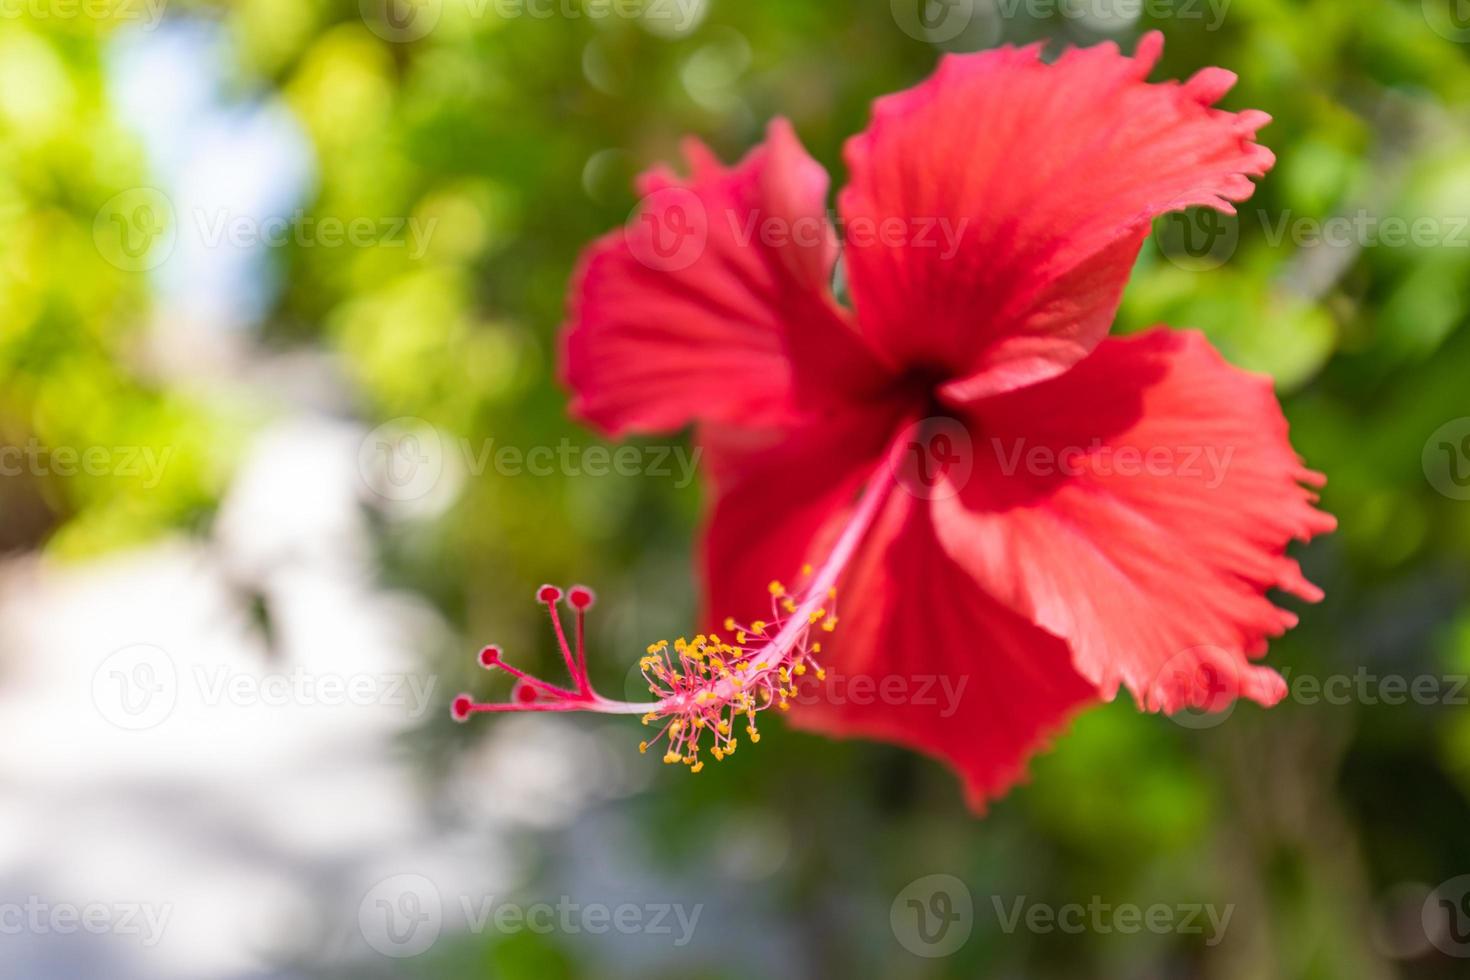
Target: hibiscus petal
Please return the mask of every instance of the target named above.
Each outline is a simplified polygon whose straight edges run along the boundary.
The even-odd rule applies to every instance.
[[[970,805],[978,811],[1022,777],[1026,760],[1080,707],[1096,699],[1094,688],[1073,669],[1067,645],[985,596],[971,576],[940,549],[925,502],[896,488],[839,583],[836,603],[841,619],[835,633],[818,633],[827,680],[806,674],[790,719],[798,727],[838,737],[865,737],[904,745],[943,760],[962,777]],[[891,428],[853,419],[805,445],[793,443],[721,469],[733,477],[721,490],[706,540],[710,611],[748,621],[767,612],[766,582],[777,576],[790,582],[802,560],[820,561],[850,514],[854,494],[876,464]],[[731,463],[728,445],[716,454]]]
[[[1315,508],[1316,495],[1302,483],[1321,485],[1321,477],[1305,469],[1289,444],[1286,424],[1268,378],[1233,368],[1197,333],[1158,329],[1133,337],[1108,340],[1070,372],[1045,383],[968,405],[968,423],[977,434],[974,472],[959,493],[936,501],[936,523],[946,551],[1000,601],[1070,644],[1077,669],[1111,699],[1121,681],[1149,711],[1222,707],[1221,690],[1271,705],[1286,694],[1277,673],[1249,661],[1265,652],[1266,640],[1295,624],[1295,616],[1273,604],[1266,592],[1276,587],[1313,602],[1322,595],[1285,553],[1288,543],[1331,530],[1336,521]]]
[[[876,468],[897,424],[895,410],[877,401],[871,407],[853,408],[798,431],[764,434],[745,428],[705,427],[699,435],[705,470],[713,476],[713,505],[702,540],[708,601],[705,619],[714,624],[731,615],[743,621],[770,617],[768,585],[774,578],[793,583],[803,564],[826,558],[814,552],[819,536],[828,545],[841,530],[836,527]]]
[[[835,736],[872,738],[903,745],[937,758],[951,766],[964,782],[966,801],[978,812],[1024,777],[1027,760],[1056,734],[1076,711],[1096,700],[1096,690],[1074,670],[1067,644],[1022,619],[983,592],[968,573],[944,553],[934,532],[929,503],[897,490],[838,589],[841,623],[824,645],[821,658],[828,671],[827,681],[804,693],[791,721],[798,727]]]
[[[686,147],[693,175],[685,182],[663,169],[645,175],[639,184],[644,203],[626,228],[607,235],[589,248],[576,275],[563,341],[562,374],[574,397],[571,411],[610,434],[675,429],[692,420],[757,426],[786,423],[812,400],[835,396],[842,385],[870,381],[877,368],[828,290],[837,247],[824,206],[829,181],[823,168],[804,152],[788,122],[776,120],[766,140],[735,167],[725,167],[697,142]]]
[[[1185,83],[1144,83],[1162,48],[1161,34],[1144,36],[1133,59],[1122,57],[1113,43],[1069,51],[1051,66],[1041,62],[1039,45],[946,57],[935,75],[915,88],[878,100],[869,129],[850,141],[845,152],[852,179],[839,198],[846,232],[849,280],[863,331],[892,364],[919,364],[950,378],[949,395],[970,398],[1024,386],[1055,375],[1085,357],[1106,335],[1133,262],[1155,215],[1203,204],[1228,212],[1254,190],[1248,175],[1262,175],[1274,159],[1253,137],[1269,118],[1261,112],[1230,113],[1210,108],[1235,81],[1228,71],[1207,68]]]

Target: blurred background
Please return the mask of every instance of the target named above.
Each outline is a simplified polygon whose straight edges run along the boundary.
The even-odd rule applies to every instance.
[[[855,4],[797,0],[0,0],[0,975],[24,978],[564,977],[1445,978],[1470,972],[1470,226],[1470,8],[1461,0],[875,0]],[[640,441],[628,467],[568,417],[555,374],[555,333],[578,250],[634,209],[631,179],[693,132],[733,159],[780,113],[841,183],[840,142],[864,126],[871,99],[925,78],[941,53],[1036,39],[1131,46],[1150,27],[1168,37],[1159,78],[1221,64],[1242,76],[1225,107],[1266,109],[1278,165],[1235,219],[1192,213],[1161,220],[1127,292],[1118,328],[1197,325],[1237,364],[1274,375],[1304,457],[1331,478],[1323,499],[1342,527],[1301,554],[1329,598],[1271,650],[1293,693],[1279,708],[1173,719],[1137,714],[1127,698],[1086,715],[983,822],[970,817],[951,774],[905,751],[766,728],[762,746],[695,778],[636,753],[641,728],[625,719],[524,717],[451,723],[453,695],[505,696],[472,654],[494,640],[518,663],[555,675],[558,658],[531,590],[544,580],[597,586],[590,669],[601,689],[640,696],[635,660],[648,641],[685,632],[694,617],[691,547],[702,503],[697,461],[686,439]]]

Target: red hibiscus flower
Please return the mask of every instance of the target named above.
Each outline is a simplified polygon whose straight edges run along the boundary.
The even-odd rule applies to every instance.
[[[702,542],[707,608],[722,632],[650,647],[642,662],[657,699],[647,706],[606,701],[588,685],[580,641],[581,591],[576,655],[563,643],[574,689],[524,677],[514,706],[456,702],[456,716],[501,709],[640,711],[662,726],[665,760],[698,767],[702,739],[719,759],[735,749],[739,715],[754,738],[756,710],[795,703],[793,723],[821,733],[891,740],[941,758],[959,772],[976,809],[1016,782],[1029,755],[1081,707],[1126,687],[1145,710],[1218,709],[1237,695],[1270,706],[1286,694],[1280,675],[1253,662],[1296,618],[1267,598],[1271,588],[1318,600],[1285,547],[1335,527],[1308,486],[1322,483],[1295,455],[1269,380],[1230,367],[1198,333],[1158,328],[1131,337],[1107,338],[1127,277],[1156,215],[1198,204],[1230,212],[1274,161],[1254,137],[1267,115],[1212,109],[1235,76],[1213,67],[1182,83],[1146,83],[1163,44],[1155,32],[1128,59],[1109,43],[1042,62],[1039,45],[948,57],[926,83],[876,102],[871,125],[845,147],[850,184],[838,195],[840,236],[826,215],[827,177],[782,119],[771,124],[767,141],[732,168],[691,142],[687,180],[661,168],[642,178],[643,206],[633,222],[590,247],[574,287],[563,357],[575,413],[611,436],[696,425],[715,495]],[[833,296],[834,277],[847,283],[850,306]],[[541,593],[556,619],[557,589]],[[803,698],[801,678],[825,685]]]

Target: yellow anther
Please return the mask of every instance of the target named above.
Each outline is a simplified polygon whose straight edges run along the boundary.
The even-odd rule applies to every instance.
[[[723,625],[725,629],[730,630],[736,629],[736,624],[733,617],[727,617],[724,621]]]
[[[690,769],[691,773],[697,773],[703,769],[704,763],[700,761],[693,764]]]
[[[824,668],[818,668],[816,671],[816,676],[819,681],[824,681],[826,678],[826,672]]]
[[[751,628],[753,631],[758,633],[763,631],[766,625],[763,620],[756,620],[751,623]]]
[[[797,663],[793,669],[794,673],[798,676],[802,676],[806,674],[807,668],[804,663]]]
[[[765,587],[771,590],[771,595],[786,595],[786,587],[781,584],[779,580],[775,579],[771,579],[771,584]]]
[[[822,629],[828,632],[832,632],[835,628],[837,624],[837,620],[836,617],[829,619],[822,623]]]
[[[808,563],[801,566],[801,574],[807,576],[811,575],[813,571],[813,566]]]
[[[639,743],[639,748],[640,754],[646,753],[648,748],[648,744],[645,740]]]
[[[778,707],[782,712],[789,711],[790,707],[789,702],[783,699],[778,703]]]

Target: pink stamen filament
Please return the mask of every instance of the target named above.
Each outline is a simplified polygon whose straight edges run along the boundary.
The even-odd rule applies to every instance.
[[[594,690],[587,672],[585,644],[585,612],[594,602],[592,591],[581,586],[572,587],[568,598],[575,611],[575,654],[568,642],[556,609],[562,590],[543,585],[536,598],[547,606],[558,647],[576,690],[546,682],[504,663],[497,648],[486,648],[481,665],[506,672],[535,694],[529,700],[482,704],[465,693],[454,699],[452,716],[463,722],[473,713],[582,711],[618,715],[643,714],[645,724],[662,717],[668,721],[656,737],[640,746],[643,751],[668,734],[671,747],[665,761],[683,761],[700,770],[696,757],[701,730],[711,729],[717,759],[735,750],[734,718],[745,713],[751,738],[759,739],[754,727],[754,713],[778,704],[785,708],[793,675],[801,675],[810,664],[822,675],[813,655],[818,645],[808,643],[809,632],[819,623],[828,631],[837,623],[830,605],[837,582],[888,497],[894,482],[891,465],[898,446],[894,445],[875,474],[827,558],[798,592],[798,603],[777,583],[772,583],[773,614],[779,629],[772,637],[761,622],[746,628],[727,620],[740,642],[733,646],[717,636],[697,637],[693,646],[681,640],[675,645],[679,666],[668,656],[666,643],[652,645],[641,663],[657,701],[635,702],[607,699]],[[710,677],[706,657],[718,673]],[[746,637],[758,642],[747,647]]]

